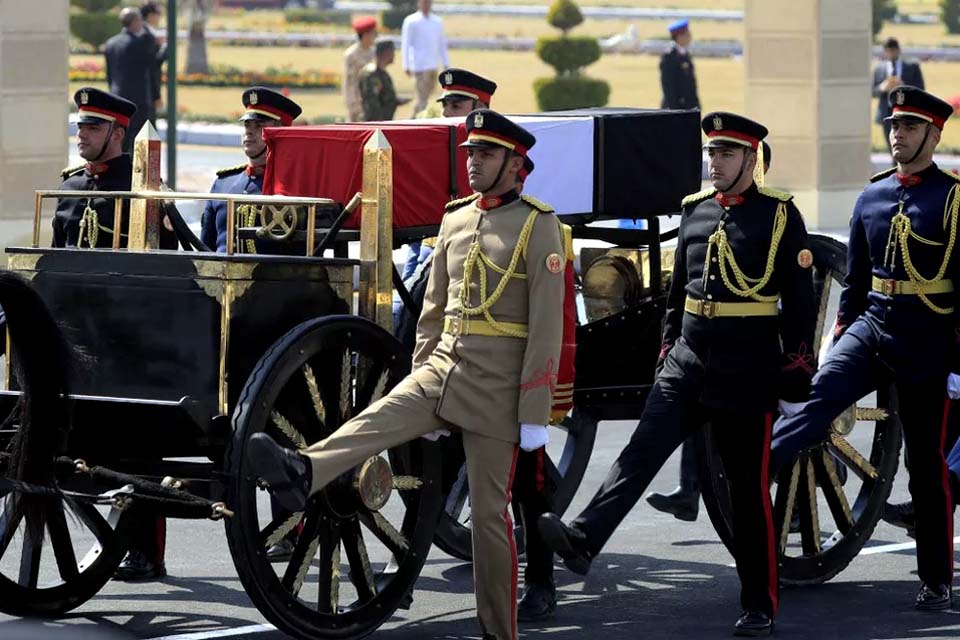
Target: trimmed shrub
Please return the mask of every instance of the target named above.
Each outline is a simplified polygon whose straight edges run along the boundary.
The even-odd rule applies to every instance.
[[[896,16],[897,12],[896,4],[895,0],[872,0],[872,32],[875,37],[882,28],[884,22],[891,20]]]
[[[342,25],[350,25],[352,21],[352,16],[351,12],[343,10],[322,10],[300,9],[286,10],[284,14],[286,23],[293,24],[319,24]]]
[[[583,37],[540,37],[536,43],[535,51],[540,58],[562,75],[574,72],[578,69],[589,65],[597,61],[601,56],[601,51],[597,38]]]
[[[571,0],[556,0],[550,7],[548,11],[547,18],[548,23],[559,29],[565,34],[571,29],[581,24],[584,20],[583,16],[578,6]]]
[[[106,12],[112,10],[120,4],[120,0],[69,0],[72,6],[87,12]]]
[[[412,6],[396,7],[386,10],[381,13],[381,24],[383,28],[387,30],[398,31],[401,29],[403,21],[406,17],[416,11],[416,6]]]
[[[960,0],[940,0],[941,19],[946,27],[948,33],[955,34],[960,33]]]
[[[115,14],[82,13],[76,13],[69,16],[71,33],[77,38],[97,50],[112,36],[120,31],[120,24]]]
[[[538,106],[541,111],[552,111],[604,106],[609,102],[610,86],[606,81],[579,76],[558,76],[551,78],[542,78],[535,80],[534,85]]]

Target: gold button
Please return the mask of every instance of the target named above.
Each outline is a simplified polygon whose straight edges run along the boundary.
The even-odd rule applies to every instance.
[[[709,279],[711,280],[715,280],[716,278],[716,276],[714,275],[710,275]]]
[[[708,297],[706,298],[712,300],[713,298],[712,294],[709,294],[705,297]]]

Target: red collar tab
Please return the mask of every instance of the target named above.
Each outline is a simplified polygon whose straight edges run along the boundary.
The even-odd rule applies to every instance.
[[[266,165],[248,165],[244,171],[248,176],[253,177],[262,177],[264,174]]]
[[[105,173],[109,168],[109,164],[104,162],[87,162],[84,166],[85,171],[90,175],[96,176]]]
[[[716,193],[715,198],[721,206],[726,207],[741,205],[744,201],[744,195],[729,195],[722,193]]]
[[[508,204],[519,198],[519,194],[515,191],[509,191],[499,196],[485,197],[481,196],[477,201],[477,205],[481,210],[488,211]]]
[[[906,174],[896,173],[896,178],[900,184],[904,187],[910,187],[918,185],[922,180],[921,176],[916,174]]]

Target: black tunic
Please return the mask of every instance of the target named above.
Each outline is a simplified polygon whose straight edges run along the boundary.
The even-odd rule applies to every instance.
[[[675,45],[671,50],[662,55],[660,62],[660,69],[663,98],[660,108],[671,109],[699,109],[700,105],[697,93],[697,88],[693,62],[688,52],[681,52]]]
[[[91,197],[83,198],[59,198],[53,225],[53,247],[77,246],[80,222],[88,205],[97,211],[98,228],[96,247],[112,247],[115,207],[113,198],[97,197],[91,193]],[[105,162],[107,168],[95,175],[82,166],[64,172],[64,182],[60,185],[59,190],[106,191],[129,191],[131,187],[132,169],[132,161],[129,155],[123,154]],[[129,203],[124,201],[122,229],[125,235],[126,221],[129,211]],[[85,234],[82,246],[88,248],[89,230]],[[123,239],[120,245],[125,246],[127,240]]]
[[[788,195],[751,186],[744,194],[743,204],[723,208],[710,189],[685,199],[671,285],[664,322],[663,353],[667,363],[660,375],[694,375],[703,381],[701,400],[706,406],[724,408],[754,407],[769,410],[780,399],[799,402],[806,398],[817,355],[812,352],[816,311],[810,266],[801,266],[809,255],[807,234],[801,215]],[[759,291],[760,296],[780,295],[780,316],[707,318],[684,312],[685,297],[716,302],[753,302],[732,292],[725,284],[714,252],[706,282],[703,276],[709,238],[722,222],[737,263],[746,276],[759,279],[765,271],[777,210],[782,203],[786,210],[786,225],[778,246],[771,280]]]

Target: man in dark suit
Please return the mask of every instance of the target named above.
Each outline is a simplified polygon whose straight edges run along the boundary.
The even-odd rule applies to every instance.
[[[882,126],[885,140],[889,150],[891,150],[890,134],[892,122],[889,118],[891,111],[888,99],[888,94],[899,86],[904,85],[925,89],[924,81],[920,67],[919,62],[903,60],[898,40],[891,37],[886,40],[883,46],[884,61],[876,66],[873,73],[872,96],[879,98],[874,121]]]
[[[138,108],[130,123],[129,133],[124,139],[124,151],[131,152],[135,137],[151,112],[153,104],[153,91],[151,79],[156,62],[156,40],[146,32],[140,10],[133,8],[126,8],[121,11],[120,18],[123,28],[121,32],[108,40],[105,47],[106,70],[108,86],[111,93],[118,95],[134,103]]]
[[[155,62],[150,71],[151,97],[152,101],[150,113],[148,117],[149,121],[156,126],[157,112],[163,107],[161,90],[162,68],[167,56],[167,47],[166,38],[160,27],[161,9],[157,2],[151,0],[143,3],[140,10],[144,23],[146,34],[152,38]]]
[[[669,24],[668,30],[673,41],[672,48],[661,57],[660,66],[661,81],[663,92],[663,99],[660,108],[671,109],[699,109],[700,105],[697,93],[697,89],[693,63],[687,48],[692,40],[688,20],[682,19]]]

